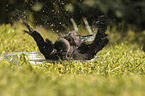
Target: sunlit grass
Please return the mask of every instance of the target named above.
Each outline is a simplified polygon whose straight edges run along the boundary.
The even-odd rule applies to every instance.
[[[110,43],[101,51],[97,55],[98,59],[94,61],[88,61],[85,63],[77,61],[73,62],[74,61],[68,61],[53,63],[45,62],[42,64],[31,65],[22,54],[19,59],[21,64],[17,65],[4,60],[0,60],[0,96],[48,96],[46,95],[53,96],[145,96],[144,88],[145,90],[145,54],[140,43],[135,42],[136,38],[133,31],[129,32],[122,40],[120,35],[115,28],[111,30],[106,30],[109,35]],[[13,26],[9,25],[0,25],[0,43],[1,45],[0,50],[1,54],[4,54],[14,52],[39,52],[38,48],[32,37],[31,37],[22,31],[26,29],[23,25],[17,23]],[[32,27],[43,35],[43,37],[48,38],[54,41],[58,38],[58,34],[52,32],[40,26],[34,27],[32,24]],[[140,37],[144,36],[143,33],[140,33]]]

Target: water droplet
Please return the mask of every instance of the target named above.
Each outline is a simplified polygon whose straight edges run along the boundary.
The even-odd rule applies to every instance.
[[[56,30],[56,32],[59,32],[59,30]]]
[[[52,23],[50,26],[54,26]]]
[[[32,4],[29,5],[32,6]]]

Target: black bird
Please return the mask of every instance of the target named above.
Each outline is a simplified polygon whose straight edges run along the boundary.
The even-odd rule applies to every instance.
[[[44,55],[45,59],[50,60],[59,60],[57,59],[66,60],[71,60],[69,59],[78,60],[88,60],[92,59],[97,52],[98,52],[107,45],[109,41],[106,36],[108,36],[105,33],[107,26],[106,22],[103,16],[101,17],[100,17],[97,23],[98,29],[98,30],[97,34],[93,34],[82,36],[77,35],[75,31],[70,32],[64,35],[60,36],[58,40],[56,40],[54,44],[48,39],[46,39],[44,40],[42,36],[36,31],[31,28],[26,22],[23,22],[26,27],[27,27],[29,31],[23,31],[25,32],[32,36],[36,42],[39,48],[40,52]],[[92,40],[94,41],[90,44],[87,44],[83,41],[90,41]]]

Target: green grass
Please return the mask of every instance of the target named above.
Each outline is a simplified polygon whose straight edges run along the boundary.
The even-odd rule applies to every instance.
[[[136,37],[133,35],[134,33],[132,30],[124,37],[118,33],[114,27],[111,31],[107,29],[107,33],[109,34],[110,43],[101,51],[97,55],[99,59],[91,62],[91,61],[84,63],[77,61],[76,62],[70,61],[71,62],[65,61],[61,63],[49,63],[45,62],[45,64],[31,65],[22,55],[20,59],[21,61],[19,66],[4,60],[0,60],[0,96],[145,96],[145,90],[144,92],[145,86],[145,54],[143,50],[142,51],[142,46],[140,42],[142,37],[145,36],[144,33],[140,33],[140,37]],[[0,49],[0,53],[3,54],[14,52],[37,52],[39,51],[37,46],[33,39],[28,34],[24,34],[22,30],[27,29],[19,23],[15,23],[13,26],[9,25],[0,25],[0,42],[1,46]],[[39,26],[40,27],[32,27],[39,32],[44,36],[54,41],[57,39],[58,35]]]

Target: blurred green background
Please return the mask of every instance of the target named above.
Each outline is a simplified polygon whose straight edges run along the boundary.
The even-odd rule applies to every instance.
[[[145,0],[1,0],[0,3],[0,14],[1,16],[0,20],[0,24],[10,24],[15,25],[13,24],[17,21],[24,20],[34,25],[34,26],[39,25],[37,26],[42,25],[43,27],[49,29],[54,31],[52,32],[62,32],[69,31],[75,29],[74,27],[76,26],[83,30],[84,31],[80,30],[82,34],[86,32],[82,32],[88,30],[88,29],[81,26],[87,25],[86,24],[86,23],[90,26],[92,30],[96,32],[93,28],[97,27],[95,25],[99,16],[102,15],[106,15],[108,18],[109,23],[108,25],[112,35],[113,33],[114,35],[113,31],[117,31],[121,37],[119,40],[123,40],[121,39],[128,34],[130,34],[131,35],[126,38],[126,40],[138,41],[141,46],[143,45],[143,50],[145,50],[145,38],[144,40],[145,34],[144,35],[145,26],[144,28],[145,22]],[[118,40],[118,37],[115,38]]]
[[[145,26],[145,17],[144,19],[145,13],[145,1],[143,0],[1,0],[0,3],[0,15],[1,13],[0,23],[13,23],[13,21],[18,20],[21,18],[34,23],[35,24],[40,24],[48,26],[59,30],[64,29],[64,25],[69,27],[70,26],[71,26],[70,18],[73,18],[79,25],[82,21],[82,17],[86,17],[89,23],[89,24],[93,24],[97,20],[98,16],[103,15],[107,15],[109,20],[115,24],[115,25],[125,21],[125,25],[130,24],[140,29],[145,29],[144,24]]]

